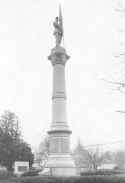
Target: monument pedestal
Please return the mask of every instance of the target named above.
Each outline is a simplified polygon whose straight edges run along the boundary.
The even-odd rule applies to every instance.
[[[46,165],[46,169],[48,167],[50,170],[50,174],[54,176],[72,176],[76,175],[76,168],[71,156],[72,155],[66,154],[58,154],[54,155],[50,155],[48,159],[48,161]]]
[[[76,174],[76,169],[75,164],[72,158],[70,151],[70,144],[69,137],[71,133],[72,132],[67,129],[66,131],[67,126],[66,126],[62,128],[59,123],[56,127],[56,130],[52,130],[48,132],[49,134],[50,143],[49,146],[49,153],[48,160],[46,164],[46,168],[50,168],[50,174],[54,176],[75,176]],[[59,131],[59,127],[60,125],[60,129]]]

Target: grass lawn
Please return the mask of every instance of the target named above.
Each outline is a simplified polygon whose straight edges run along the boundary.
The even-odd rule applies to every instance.
[[[125,177],[124,175],[120,176],[122,175],[117,176],[119,175],[115,176],[90,176],[76,177],[64,178],[48,177],[26,177],[18,178],[14,178],[7,180],[0,180],[0,183],[125,183]]]

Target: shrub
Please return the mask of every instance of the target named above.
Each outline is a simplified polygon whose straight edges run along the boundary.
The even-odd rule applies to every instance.
[[[101,175],[113,175],[125,173],[124,171],[116,170],[95,170],[97,171],[93,171],[83,172],[79,175],[84,176],[88,176]]]
[[[41,170],[30,170],[28,171],[23,173],[21,176],[37,176],[38,174]]]
[[[6,170],[0,170],[0,180],[8,179],[12,177],[13,175],[13,173]]]
[[[14,182],[17,183],[125,183],[125,179],[113,176],[87,176],[85,177],[67,177],[69,178],[63,177],[23,177],[17,180],[20,182]]]
[[[38,176],[36,177],[28,177],[14,178],[6,180],[1,180],[0,183],[125,183],[125,178],[117,176],[93,176],[77,177],[66,177],[68,178],[64,177],[42,177]]]

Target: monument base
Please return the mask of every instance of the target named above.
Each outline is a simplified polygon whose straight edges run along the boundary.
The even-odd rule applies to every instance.
[[[76,176],[77,172],[76,174],[76,168],[73,160],[71,156],[71,155],[68,154],[64,155],[57,154],[55,155],[49,155],[47,163],[45,167],[45,171],[46,170],[48,169],[49,171],[49,175],[56,176]]]

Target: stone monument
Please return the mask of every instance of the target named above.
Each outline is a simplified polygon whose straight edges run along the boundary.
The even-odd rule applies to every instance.
[[[66,102],[67,96],[66,96],[65,75],[65,67],[66,63],[69,58],[64,47],[61,46],[61,44],[63,36],[63,25],[62,18],[61,9],[60,7],[59,16],[58,18],[57,16],[53,24],[54,26],[54,33],[56,45],[51,51],[51,55],[47,58],[51,61],[53,68],[53,84],[52,105],[52,121],[50,130],[48,131],[49,139],[49,153],[48,160],[45,167],[50,169],[52,175],[57,176],[74,176],[76,175],[76,171],[75,164],[72,158],[70,150],[70,139],[71,131],[69,128],[67,121],[67,115]]]

